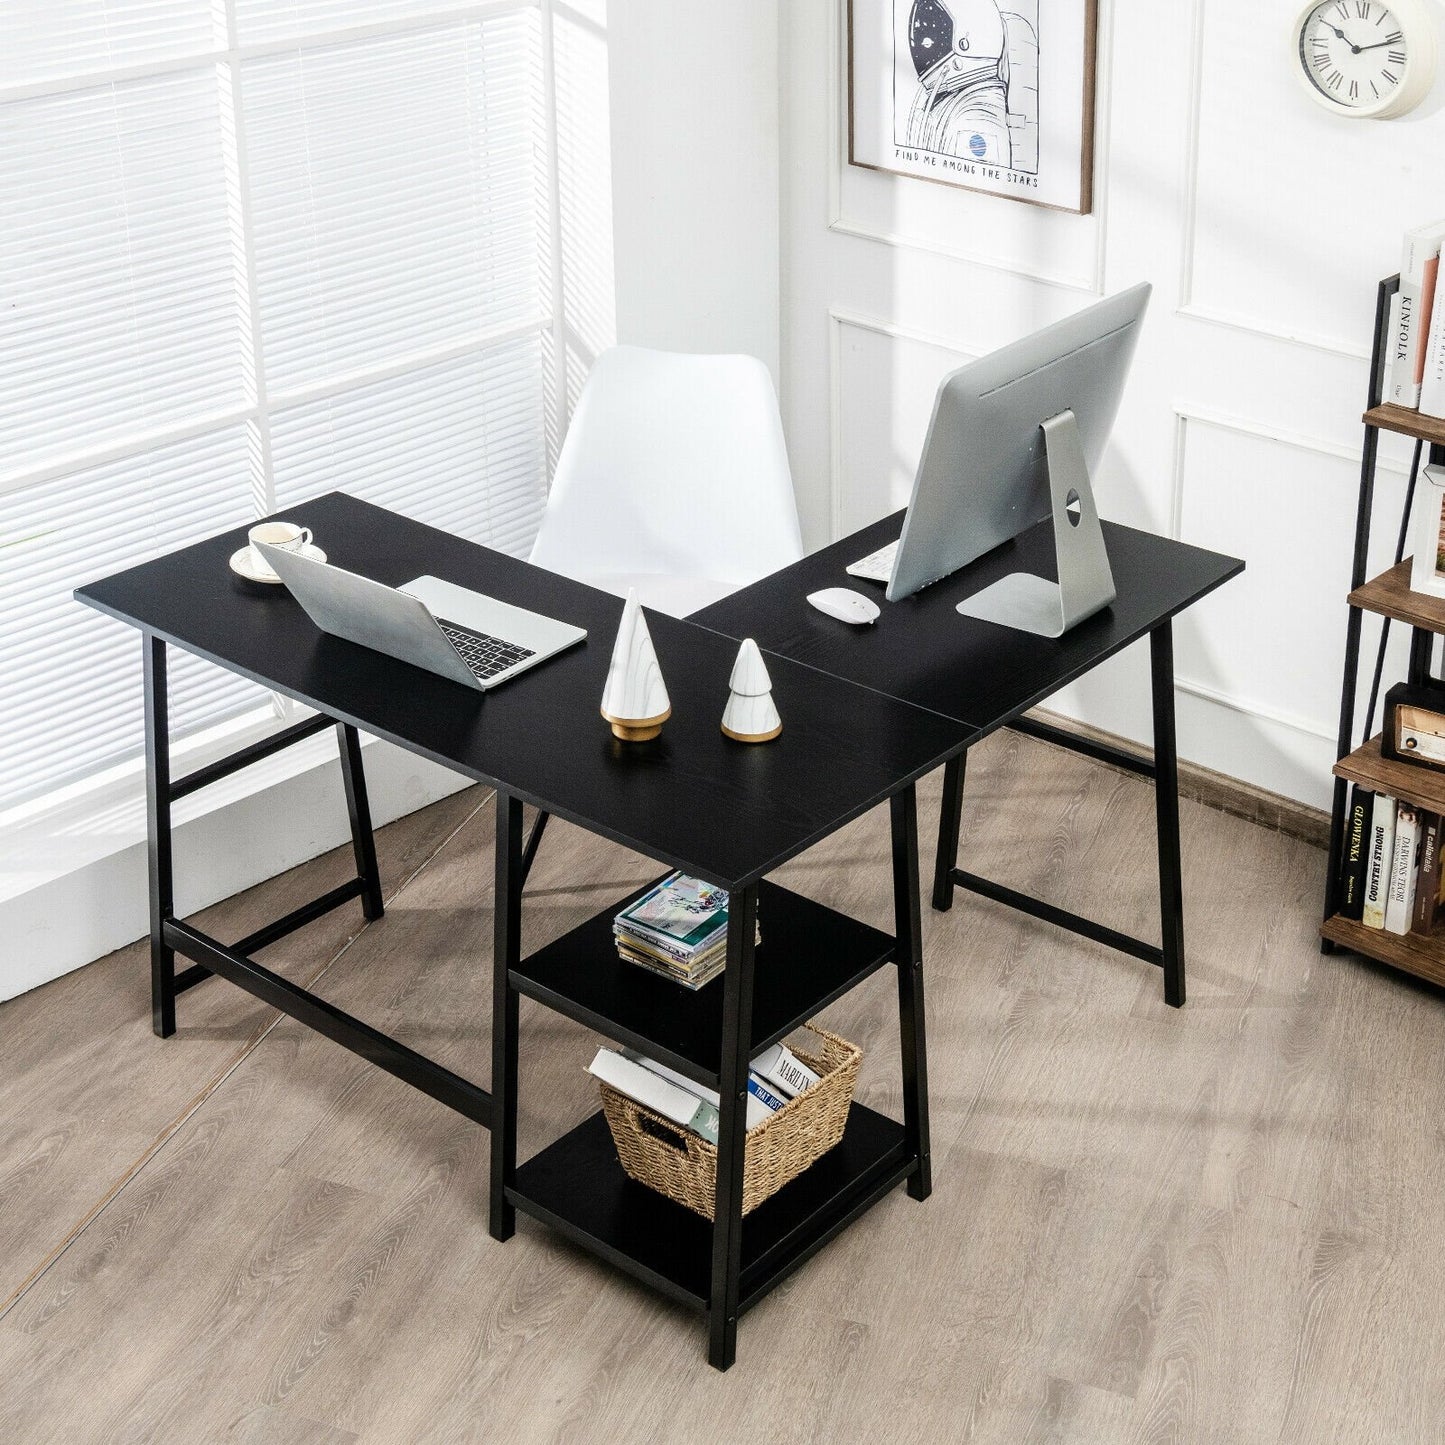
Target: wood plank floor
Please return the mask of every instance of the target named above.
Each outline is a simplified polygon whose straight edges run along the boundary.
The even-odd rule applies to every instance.
[[[1314,944],[1323,855],[1309,846],[1197,805],[1184,805],[1190,1003],[1182,1013],[1163,1006],[1158,971],[968,895],[925,921],[936,1190],[923,1205],[896,1191],[742,1321],[737,1367],[724,1376],[707,1368],[699,1323],[526,1220],[506,1246],[485,1232],[486,1133],[217,981],[182,997],[177,1037],[153,1039],[139,946],[0,1008],[0,1442],[598,1441],[1409,1442],[1445,1440],[1445,994],[1357,960],[1320,957]],[[388,916],[367,927],[347,909],[273,949],[272,958],[343,1006],[480,1080],[488,1057],[491,806],[475,789],[383,831]],[[972,756],[963,851],[976,869],[1141,934],[1154,931],[1152,794],[1144,782],[1007,734]],[[557,935],[655,871],[644,860],[554,821],[529,886],[524,948]],[[522,1156],[594,1110],[588,1033],[523,1001]],[[886,809],[863,819],[783,871],[789,885],[887,928],[891,921]],[[900,1095],[892,977],[882,974],[825,1015],[866,1050],[859,1097],[894,1112]],[[218,907],[206,925],[228,937],[330,885],[348,865],[338,854]],[[925,838],[936,820],[936,781],[920,798]]]

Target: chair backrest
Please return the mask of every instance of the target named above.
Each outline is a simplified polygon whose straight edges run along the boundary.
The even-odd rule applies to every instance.
[[[595,362],[576,407],[559,459],[544,518],[531,555],[532,562],[569,576],[634,573],[703,576],[743,586],[803,556],[795,501],[778,406],[766,365],[745,355],[695,355],[621,346],[605,351]]]

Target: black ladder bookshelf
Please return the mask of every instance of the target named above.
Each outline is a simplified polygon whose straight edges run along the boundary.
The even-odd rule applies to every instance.
[[[1396,274],[1378,285],[1356,521],[1330,833],[1321,952],[1343,948],[1445,985],[1445,936],[1395,935],[1339,916],[1338,908],[1349,786],[1352,782],[1445,814],[1445,774],[1383,758],[1374,726],[1382,686],[1386,647],[1392,620],[1411,628],[1407,678],[1414,684],[1430,678],[1435,637],[1445,633],[1445,600],[1410,591],[1408,545],[1411,507],[1426,447],[1431,464],[1445,464],[1445,421],[1383,400],[1389,353],[1389,311],[1400,282]],[[1383,574],[1367,579],[1369,549],[1374,529],[1375,487],[1381,431],[1403,434],[1416,442],[1398,527],[1393,563]],[[1373,658],[1363,723],[1358,722],[1364,616],[1368,613],[1381,617],[1380,634]]]

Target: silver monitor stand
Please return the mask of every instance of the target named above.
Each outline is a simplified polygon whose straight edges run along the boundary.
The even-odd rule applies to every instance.
[[[1114,602],[1117,594],[1094,500],[1086,461],[1074,412],[1066,410],[1042,422],[1051,501],[1058,576],[1057,583],[1027,572],[1012,573],[956,605],[959,613],[1053,639]]]

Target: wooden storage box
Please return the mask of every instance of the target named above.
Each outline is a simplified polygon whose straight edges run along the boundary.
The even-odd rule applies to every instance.
[[[769,1119],[747,1134],[744,1159],[743,1214],[749,1213],[840,1142],[845,1128],[862,1054],[856,1046],[813,1024],[807,1025],[820,1043],[816,1051],[794,1046],[794,1053],[820,1075],[820,1082],[788,1102]],[[600,1084],[603,1111],[626,1174],[709,1220],[713,1219],[717,1165],[717,1148],[689,1130],[681,1127],[606,1085]]]

